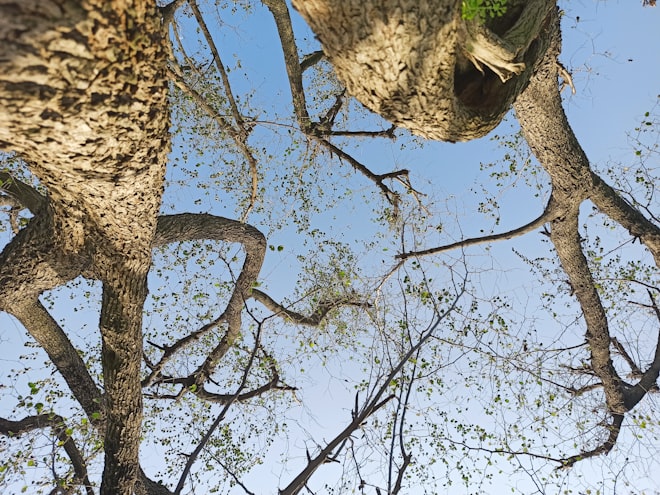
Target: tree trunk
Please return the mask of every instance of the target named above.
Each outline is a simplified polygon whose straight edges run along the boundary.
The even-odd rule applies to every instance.
[[[164,73],[165,51],[155,2],[144,0],[0,0],[0,41],[3,47],[0,69],[0,147],[21,156],[48,192],[47,214],[51,218],[38,242],[18,235],[5,250],[3,258],[14,254],[15,262],[23,265],[22,281],[38,279],[44,282],[17,294],[26,304],[34,301],[40,292],[61,283],[62,278],[54,275],[45,280],[40,268],[57,266],[63,258],[76,266],[68,268],[65,279],[83,273],[104,283],[100,328],[103,340],[104,401],[106,418],[105,463],[101,494],[131,495],[139,472],[138,454],[142,412],[140,380],[142,307],[147,293],[146,280],[151,261],[151,247],[160,205],[167,154],[169,150],[167,95],[167,79]],[[52,239],[49,251],[40,251],[40,259],[31,259],[30,250],[20,243],[43,245],[43,238]],[[12,267],[3,266],[0,278],[12,278]],[[7,301],[7,292],[1,288],[0,301]],[[1,307],[11,313],[11,303]]]
[[[498,125],[519,93],[524,89],[538,61],[543,58],[553,26],[549,18],[556,2],[548,0],[509,0],[502,18],[476,18],[468,21],[462,17],[461,2],[453,0],[293,0],[294,6],[310,25],[322,43],[324,51],[349,93],[370,109],[396,124],[409,129],[415,134],[430,139],[457,141],[474,139],[485,135]]]

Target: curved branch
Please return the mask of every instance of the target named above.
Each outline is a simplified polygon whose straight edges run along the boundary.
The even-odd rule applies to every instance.
[[[266,240],[262,233],[255,228],[247,224],[221,217],[205,214],[181,214],[163,216],[159,218],[153,247],[173,242],[193,240],[216,240],[228,242],[234,242],[242,244],[245,251],[245,258],[240,274],[235,282],[233,291],[222,317],[227,323],[228,329],[220,342],[195,373],[197,386],[200,386],[212,372],[219,361],[233,344],[240,334],[241,328],[241,315],[245,302],[249,297],[262,265],[266,249]]]
[[[642,373],[639,382],[633,386],[625,390],[625,397],[626,405],[629,410],[636,406],[641,400],[650,390],[657,389],[657,380],[660,375],[660,310],[651,291],[647,290],[654,312],[659,324],[659,328],[653,360],[645,372]]]
[[[321,301],[316,309],[310,316],[306,316],[292,310],[286,308],[282,305],[274,300],[267,294],[255,288],[251,293],[251,297],[262,304],[277,316],[287,318],[297,324],[315,327],[319,325],[331,310],[343,306],[371,307],[370,303],[347,297],[339,298],[335,300]]]
[[[581,453],[562,460],[560,461],[562,465],[558,468],[570,468],[577,462],[585,459],[609,453],[615,445],[619,435],[624,417],[624,414],[615,414],[613,417],[612,423],[606,426],[609,431],[609,433],[607,440],[597,447],[591,450],[582,452]]]

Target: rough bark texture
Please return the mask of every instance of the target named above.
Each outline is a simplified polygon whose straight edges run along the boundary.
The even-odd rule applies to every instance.
[[[131,494],[139,473],[138,455],[142,414],[140,381],[142,308],[146,294],[146,278],[151,262],[151,247],[160,203],[168,143],[167,83],[164,73],[165,50],[154,2],[137,0],[20,0],[0,0],[0,42],[4,48],[0,61],[0,148],[19,154],[48,192],[48,204],[2,252],[0,308],[16,315],[48,351],[88,414],[95,412],[96,388],[64,342],[53,341],[59,327],[35,309],[39,294],[81,274],[101,280],[104,286],[100,326],[103,342],[105,437],[105,464],[101,494]]]
[[[542,59],[548,45],[550,25],[547,18],[554,5],[554,1],[538,0],[526,2],[512,0],[507,3],[507,11],[503,18],[465,21],[461,16],[461,2],[453,0],[293,0],[294,6],[310,25],[321,41],[325,53],[350,93],[366,106],[396,124],[429,139],[458,141],[474,139],[485,135],[500,122],[519,93],[524,89],[538,61]]]

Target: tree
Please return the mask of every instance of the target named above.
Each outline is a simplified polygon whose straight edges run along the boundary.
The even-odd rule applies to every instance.
[[[333,431],[292,438],[299,457],[287,456],[277,489],[282,493],[318,492],[403,493],[422,481],[431,491],[458,476],[473,491],[500,455],[514,459],[543,492],[549,471],[524,464],[531,458],[563,469],[614,450],[627,421],[644,429],[657,422],[649,395],[655,391],[660,367],[660,338],[645,331],[660,325],[657,302],[660,237],[653,186],[657,153],[657,109],[647,114],[634,146],[642,160],[631,188],[620,173],[615,190],[591,166],[564,113],[557,77],[571,78],[557,62],[561,47],[559,17],[553,2],[492,2],[484,15],[457,8],[457,2],[385,3],[294,2],[324,44],[321,53],[281,0],[264,0],[284,61],[293,112],[263,100],[237,82],[250,53],[231,64],[217,38],[241,27],[214,25],[216,18],[233,23],[267,14],[260,6],[176,0],[162,7],[136,0],[57,2],[2,2],[1,38],[6,48],[0,85],[0,142],[6,153],[0,179],[12,234],[0,256],[0,310],[15,316],[50,362],[40,374],[21,357],[18,371],[7,370],[9,411],[0,424],[11,460],[2,466],[3,483],[12,488],[22,481],[49,493],[173,494],[215,491],[253,493],[258,482],[249,476],[282,439],[290,422],[310,431],[307,419],[296,419],[297,402],[311,395],[305,384],[322,372],[347,389],[328,386],[328,393],[346,400],[344,417],[334,418]],[[423,195],[406,170],[366,165],[352,140],[415,142],[398,125],[425,137],[454,141],[478,137],[493,129],[513,105],[524,139],[549,178],[546,209],[533,221],[505,232],[449,242],[434,199]],[[504,296],[488,294],[479,283],[490,276],[469,255],[470,246],[519,237],[543,227],[557,259],[519,255],[527,267],[552,280],[539,297],[563,309],[555,322],[584,331],[584,338],[555,335],[549,348]],[[359,248],[341,238],[341,218],[323,219],[328,212],[349,207],[357,220],[362,214],[357,197],[365,179],[371,187],[361,198],[374,210]],[[266,256],[285,256],[290,248],[299,259],[288,298],[280,280],[266,276]],[[205,213],[181,213],[172,193],[176,181],[194,186],[195,201],[236,219]],[[99,300],[99,343],[68,310],[62,323],[57,308],[94,305]],[[612,230],[628,244],[638,240],[646,251],[605,261]],[[534,416],[528,425],[464,419],[474,395],[479,398],[483,418]],[[580,212],[590,200],[608,229],[580,232]],[[447,32],[442,53],[422,59],[429,69],[418,73],[415,58],[435,44],[429,32]],[[525,151],[521,136],[507,139],[509,175],[519,166],[511,155]],[[53,289],[65,285],[90,299],[72,305]],[[557,423],[573,425],[557,444],[545,438]],[[377,63],[386,52],[407,77],[389,77],[391,67]],[[391,127],[360,109],[349,95],[393,122]],[[374,27],[404,25],[402,39]],[[647,314],[636,341],[627,333]],[[482,192],[486,214],[498,199]],[[411,13],[428,21],[411,27],[406,21]],[[338,466],[331,484],[318,474]],[[640,301],[635,286],[648,289],[648,300]],[[154,467],[150,448],[165,456]],[[426,467],[445,462],[444,475]],[[570,302],[577,300],[579,319],[571,315]]]

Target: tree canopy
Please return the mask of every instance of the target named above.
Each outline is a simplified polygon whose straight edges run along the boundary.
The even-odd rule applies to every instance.
[[[150,495],[201,493],[496,493],[602,493],[659,489],[651,474],[657,467],[657,382],[660,371],[660,222],[658,218],[658,101],[649,96],[627,116],[640,118],[628,130],[627,147],[619,161],[591,162],[580,129],[573,130],[565,108],[594,83],[577,75],[595,73],[585,60],[564,61],[566,38],[581,21],[575,9],[548,1],[404,1],[264,0],[260,2],[177,0],[164,5],[142,0],[0,0],[0,159],[3,251],[0,255],[0,309],[4,314],[0,430],[0,484],[7,493]],[[597,133],[616,126],[614,122],[597,122]],[[626,9],[658,15],[640,4]]]

